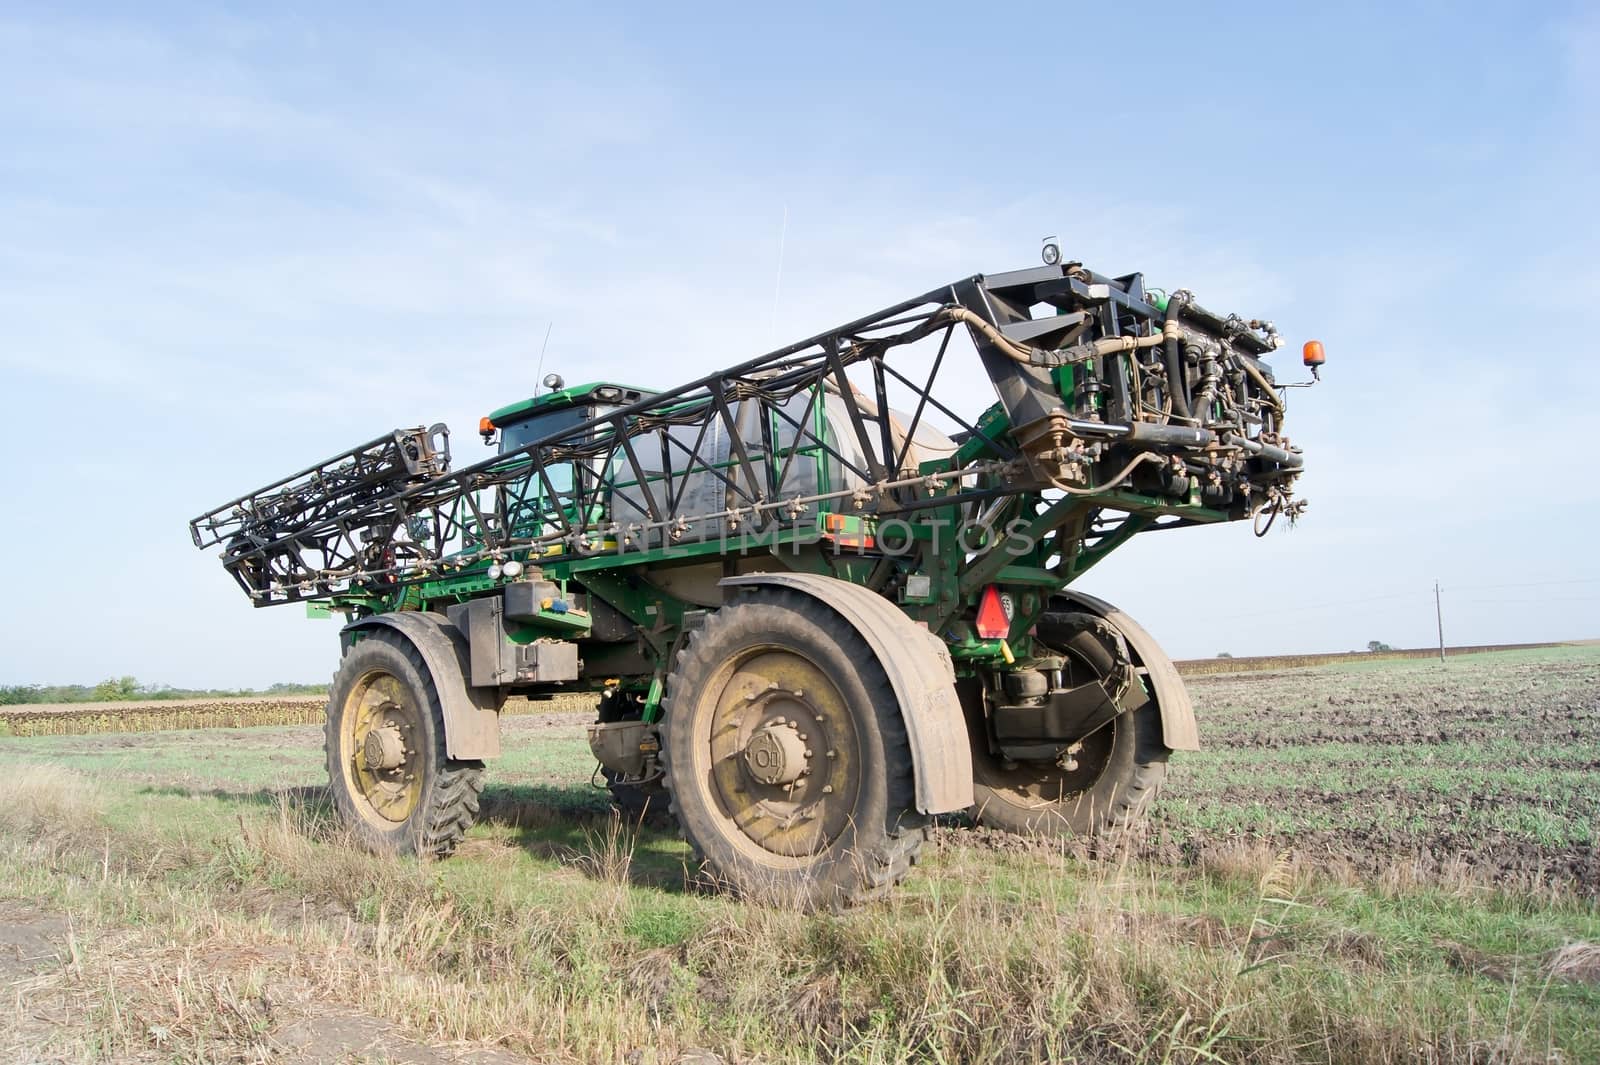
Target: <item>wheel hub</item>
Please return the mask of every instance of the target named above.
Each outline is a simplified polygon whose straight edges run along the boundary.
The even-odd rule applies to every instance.
[[[357,814],[374,826],[384,830],[405,822],[417,807],[423,792],[422,760],[418,755],[420,722],[415,700],[409,696],[399,678],[380,668],[363,676],[352,688],[341,711],[341,760],[356,802]]]
[[[807,657],[786,649],[763,645],[736,659],[702,697],[715,702],[708,728],[711,782],[730,830],[745,840],[761,861],[799,859],[822,852],[848,829],[862,783],[858,756],[859,741],[849,707],[832,678]]]
[[[809,751],[795,724],[785,718],[779,718],[756,730],[742,751],[745,769],[756,782],[770,786],[790,785],[809,773]]]
[[[390,770],[398,767],[405,762],[404,742],[399,728],[394,723],[386,723],[372,729],[367,733],[362,745],[362,756],[367,768],[372,771]]]

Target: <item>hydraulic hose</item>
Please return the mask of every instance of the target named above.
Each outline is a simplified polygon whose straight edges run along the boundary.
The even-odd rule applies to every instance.
[[[988,321],[964,307],[956,306],[945,307],[945,313],[951,320],[960,322],[982,334],[988,341],[1004,354],[1016,361],[1032,365],[1040,365],[1033,360],[1044,353],[1030,346],[1020,344],[1005,335]]]
[[[1017,362],[1041,368],[1052,368],[1080,363],[1092,358],[1157,346],[1163,343],[1176,343],[1179,336],[1175,321],[1170,329],[1164,326],[1162,332],[1148,336],[1118,336],[1101,338],[1057,350],[1046,350],[1018,343],[1005,335],[990,323],[966,308],[950,307],[945,310],[952,320],[961,322],[980,333],[997,349]]]
[[[1126,481],[1139,466],[1148,461],[1160,461],[1158,456],[1150,452],[1143,452],[1133,458],[1117,475],[1106,482],[1092,487],[1077,487],[1065,484],[1057,478],[1050,478],[1051,487],[1072,495],[1091,495],[1111,490]]]
[[[1181,310],[1187,301],[1187,295],[1181,291],[1172,294],[1165,310],[1163,323],[1164,357],[1168,380],[1168,391],[1171,398],[1174,414],[1186,420],[1191,419],[1191,410],[1182,371],[1182,360],[1181,343],[1177,327]]]
[[[1275,388],[1260,371],[1249,357],[1245,356],[1239,360],[1243,365],[1247,373],[1251,375],[1261,387],[1264,396],[1271,401],[1280,412],[1283,408],[1283,403]]]
[[[1207,355],[1204,350],[1196,347],[1200,360],[1202,375],[1193,406],[1194,417],[1197,422],[1203,421],[1207,415],[1215,397],[1217,382],[1220,376],[1215,357]]]

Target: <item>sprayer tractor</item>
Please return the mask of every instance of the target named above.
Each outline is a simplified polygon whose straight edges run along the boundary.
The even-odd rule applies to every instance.
[[[1147,288],[1141,275],[1106,276],[1061,258],[1052,244],[1041,267],[965,278],[689,383],[662,390],[606,381],[569,387],[553,374],[532,397],[495,410],[478,425],[491,457],[454,469],[445,425],[400,428],[202,514],[190,523],[196,546],[220,548],[223,566],[255,607],[298,603],[346,618],[325,724],[332,803],[359,840],[376,851],[448,856],[473,823],[507,698],[590,692],[598,711],[587,731],[600,776],[629,817],[674,820],[707,877],[734,890],[815,908],[879,895],[907,873],[933,816],[967,811],[977,823],[1020,833],[1096,836],[1136,823],[1161,785],[1170,753],[1199,746],[1194,712],[1175,667],[1147,631],[1112,605],[1075,588],[1093,567],[1134,536],[1227,521],[1253,522],[1257,532],[1302,513],[1291,491],[1304,459],[1285,434],[1285,391],[1266,360],[1282,344],[1271,322],[1212,312],[1187,291]],[[1309,342],[1303,358],[1316,374],[1322,345]]]

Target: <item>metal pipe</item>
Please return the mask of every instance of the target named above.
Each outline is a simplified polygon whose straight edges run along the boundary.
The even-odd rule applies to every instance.
[[[1301,468],[1303,464],[1303,454],[1230,433],[1224,436],[1223,441],[1230,446],[1238,447],[1254,455],[1290,468]]]

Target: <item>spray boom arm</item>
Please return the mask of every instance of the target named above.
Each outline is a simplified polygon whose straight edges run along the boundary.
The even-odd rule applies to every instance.
[[[651,551],[712,545],[727,549],[800,524],[826,529],[825,515],[916,523],[936,515],[995,529],[1002,518],[1026,519],[1043,534],[1071,526],[1072,554],[1051,570],[1064,586],[1084,568],[1079,555],[1119,544],[1131,530],[1299,512],[1289,493],[1304,460],[1283,433],[1285,399],[1263,359],[1280,344],[1272,323],[1213,314],[1186,293],[1145,289],[1141,274],[1105,277],[1072,262],[967,278],[666,392],[620,406],[474,465],[451,471],[445,426],[395,431],[200,515],[189,524],[196,546],[224,545],[223,563],[256,605],[379,594],[488,563],[534,559],[542,565],[608,552]],[[998,401],[968,421],[974,353]],[[950,438],[931,427],[930,415],[957,429]],[[1038,524],[1047,511],[1061,520],[1049,529]],[[957,336],[970,341],[972,352],[952,349]],[[981,550],[962,564],[980,572]]]

